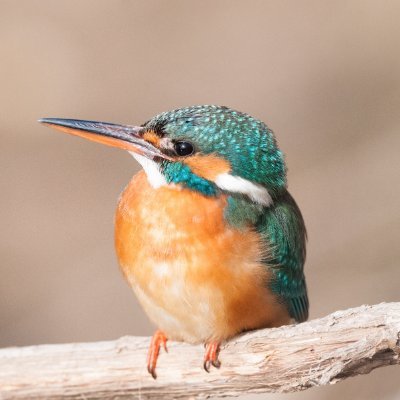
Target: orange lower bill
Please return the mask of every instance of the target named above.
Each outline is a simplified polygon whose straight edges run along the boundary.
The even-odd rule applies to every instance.
[[[143,127],[127,125],[121,125],[95,121],[69,119],[51,118],[45,118],[38,121],[50,127],[69,134],[82,137],[89,140],[110,146],[120,148],[129,151],[135,152],[150,158],[155,157],[159,157],[169,159],[169,157],[162,153],[160,149],[147,141],[143,137]]]

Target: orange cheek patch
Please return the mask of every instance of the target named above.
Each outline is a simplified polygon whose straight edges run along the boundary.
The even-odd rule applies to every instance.
[[[143,139],[150,143],[159,148],[160,146],[160,137],[153,131],[146,131],[143,135]]]
[[[189,166],[193,173],[206,179],[212,181],[214,181],[219,174],[229,172],[231,169],[229,162],[224,159],[213,154],[207,155],[203,155],[199,154],[188,158],[184,160],[184,163]]]

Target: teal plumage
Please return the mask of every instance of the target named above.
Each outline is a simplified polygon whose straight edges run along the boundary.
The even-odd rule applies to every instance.
[[[284,191],[280,197],[274,203],[274,205],[264,211],[256,225],[256,228],[260,233],[263,239],[268,243],[271,253],[264,261],[265,265],[273,271],[273,280],[269,283],[273,292],[278,294],[280,298],[288,308],[290,316],[299,322],[305,321],[308,317],[308,310],[309,306],[305,278],[303,270],[306,254],[306,229],[299,209],[289,192]]]
[[[192,190],[198,191],[207,196],[214,196],[218,193],[215,184],[193,173],[188,166],[182,163],[178,162],[170,163],[172,162],[163,162],[163,173],[165,176],[168,183],[183,184],[188,188]]]
[[[287,190],[283,190],[280,195],[275,198],[271,206],[265,207],[255,204],[244,198],[229,197],[228,206],[225,212],[225,217],[230,224],[239,228],[250,226],[258,231],[268,250],[262,264],[271,271],[273,279],[269,284],[270,288],[286,306],[291,317],[299,322],[307,321],[309,304],[305,279],[303,268],[306,255],[306,229],[299,208],[290,194]]]

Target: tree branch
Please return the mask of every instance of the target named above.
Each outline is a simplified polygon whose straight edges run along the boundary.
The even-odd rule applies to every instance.
[[[127,398],[158,399],[204,398],[208,396],[234,396],[246,393],[279,392],[292,392],[306,389],[310,387],[335,383],[351,376],[368,373],[375,368],[400,363],[400,303],[384,303],[373,306],[364,306],[334,313],[326,317],[298,325],[250,332],[233,339],[223,347],[220,356],[222,364],[220,370],[214,369],[208,375],[202,368],[203,347],[169,342],[169,354],[161,354],[158,365],[158,378],[155,382],[146,371],[146,354],[150,338],[136,337],[123,337],[115,341],[106,342],[35,346],[0,349],[0,399],[123,399]]]

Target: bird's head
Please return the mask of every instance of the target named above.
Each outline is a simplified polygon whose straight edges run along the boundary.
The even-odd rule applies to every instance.
[[[40,122],[65,132],[84,137],[88,139],[128,150],[139,162],[146,172],[150,183],[154,187],[172,184],[196,191],[208,196],[216,196],[221,193],[247,197],[254,202],[265,205],[270,204],[274,196],[286,187],[286,172],[282,153],[278,148],[272,131],[262,122],[246,114],[221,106],[205,105],[188,107],[162,113],[140,126],[121,125],[92,121],[50,118],[41,119]]]

